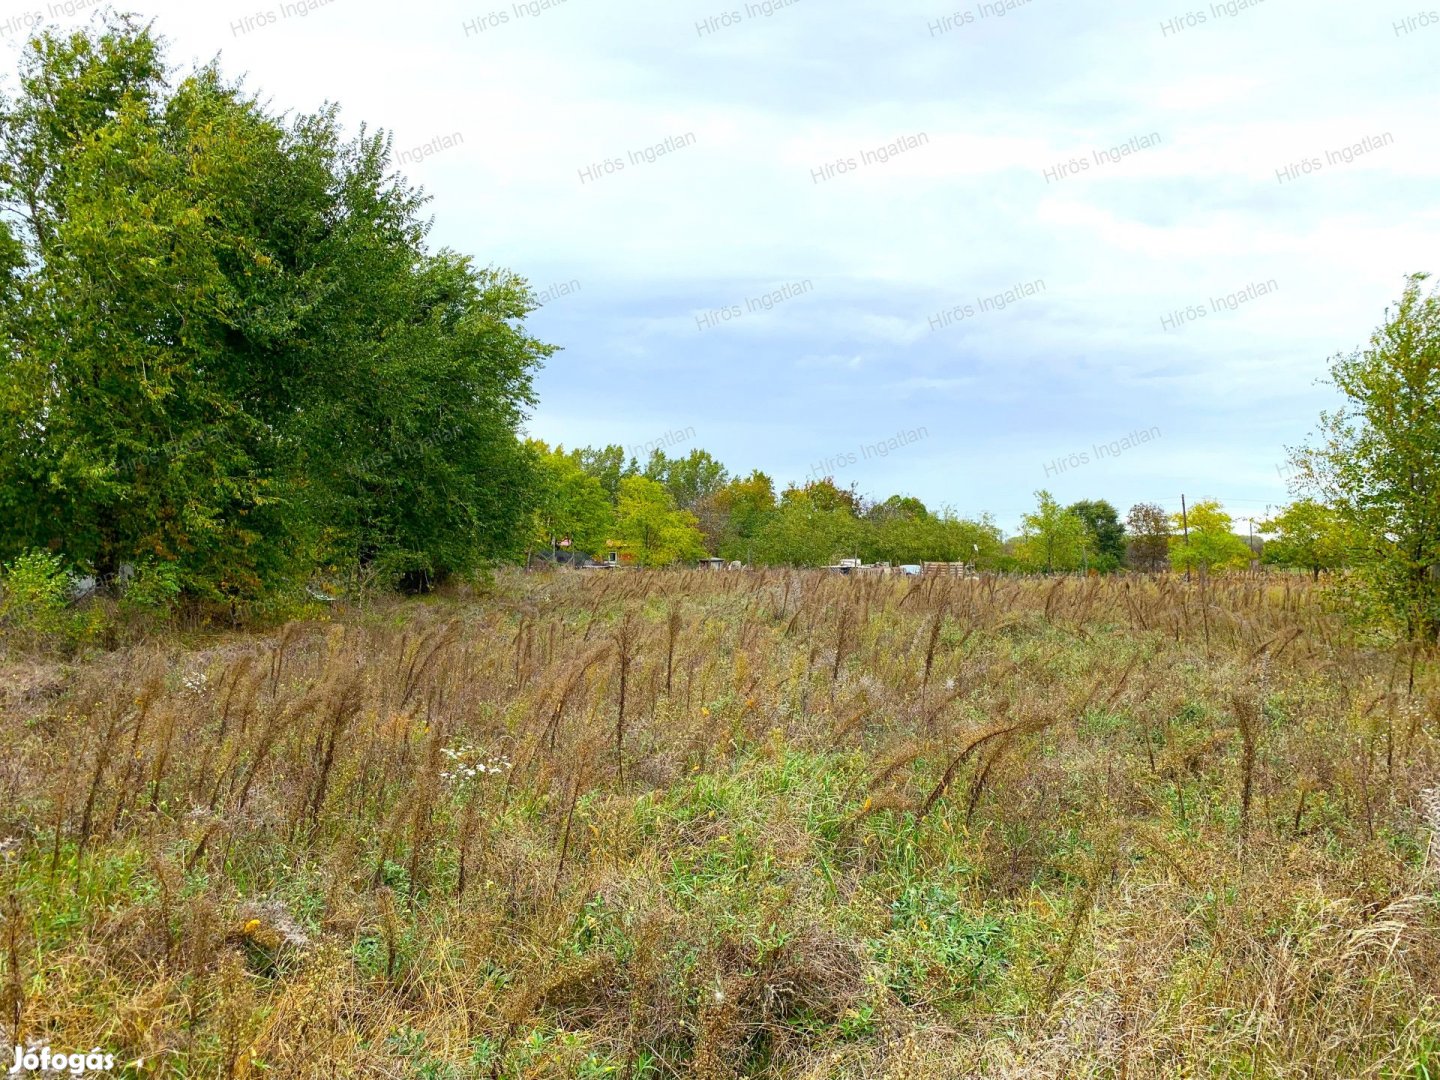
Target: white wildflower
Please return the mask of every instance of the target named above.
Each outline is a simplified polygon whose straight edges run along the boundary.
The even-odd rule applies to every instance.
[[[471,781],[484,776],[503,773],[511,767],[511,761],[502,755],[488,753],[470,744],[464,744],[455,748],[443,748],[441,752],[454,765],[440,774],[441,780],[457,782]]]

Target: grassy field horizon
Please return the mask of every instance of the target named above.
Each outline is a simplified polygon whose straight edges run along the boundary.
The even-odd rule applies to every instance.
[[[1232,1077],[1433,1077],[1440,1068],[1440,969],[1433,860],[1440,681],[1429,652],[1365,642],[1328,610],[1320,590],[1293,576],[910,580],[786,572],[500,573],[490,588],[349,608],[263,632],[176,635],[68,660],[11,647],[0,668],[3,1014],[7,1045],[115,1053],[115,1075],[194,1077]]]

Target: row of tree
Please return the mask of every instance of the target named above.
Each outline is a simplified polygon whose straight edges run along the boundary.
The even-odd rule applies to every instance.
[[[737,477],[703,448],[673,458],[656,449],[643,465],[617,445],[566,451],[534,440],[526,445],[539,463],[539,501],[529,539],[531,554],[563,551],[594,555],[617,548],[641,566],[665,565],[712,555],[758,565],[821,566],[847,556],[899,565],[930,561],[967,562],[981,569],[1026,572],[1216,570],[1245,568],[1262,557],[1262,550],[1234,532],[1233,520],[1216,500],[1204,500],[1173,514],[1154,504],[1135,504],[1124,520],[1106,500],[1085,500],[1063,508],[1048,491],[1036,492],[1037,507],[1023,517],[1019,534],[1007,539],[988,515],[968,520],[948,510],[933,512],[915,497],[894,495],[878,502],[836,485],[832,477],[777,491],[773,478],[760,471]],[[1265,563],[1319,572],[1344,566],[1347,552],[1335,514],[1312,500],[1300,500],[1261,528],[1274,538],[1262,548]]]
[[[552,551],[563,544],[581,552],[599,552],[609,544],[621,547],[641,566],[654,566],[709,555],[761,565],[820,566],[846,556],[896,563],[932,560],[969,561],[977,550],[991,563],[1003,552],[1003,537],[987,517],[969,521],[949,513],[931,513],[918,499],[897,497],[875,504],[827,479],[777,491],[772,478],[760,471],[736,478],[704,449],[673,459],[656,449],[643,467],[616,445],[567,451],[534,441],[528,445],[540,463],[540,505],[530,537],[532,551]]]

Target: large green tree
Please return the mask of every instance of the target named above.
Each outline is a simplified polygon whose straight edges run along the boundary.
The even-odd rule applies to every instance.
[[[1368,347],[1331,359],[1330,379],[1346,400],[1340,408],[1322,414],[1314,441],[1292,452],[1298,490],[1317,495],[1360,540],[1352,552],[1356,571],[1352,581],[1369,611],[1398,625],[1413,639],[1434,642],[1440,634],[1440,295],[1423,287],[1429,274],[1410,275],[1398,305],[1386,311],[1384,321],[1372,334]]]
[[[840,511],[854,517],[861,513],[861,498],[853,484],[849,489],[839,487],[830,476],[800,485],[789,485],[781,495],[781,504],[802,504],[821,511]]]
[[[676,508],[673,499],[661,483],[643,476],[631,476],[620,480],[616,516],[617,538],[627,545],[641,567],[666,566],[677,562],[702,558],[705,553],[703,541],[695,516],[691,512]]]
[[[544,551],[560,550],[568,540],[568,549],[578,554],[590,556],[598,553],[614,531],[614,510],[600,481],[582,469],[578,452],[567,453],[561,448],[551,449],[543,442],[537,440],[527,443],[537,459],[537,487],[532,546]]]
[[[365,133],[343,139],[334,109],[287,119],[273,115],[210,65],[173,80],[153,31],[129,17],[109,16],[92,30],[39,35],[22,52],[18,94],[0,102],[0,201],[8,221],[0,242],[0,555],[34,546],[55,549],[102,574],[147,558],[172,563],[191,594],[240,600],[336,560],[422,585],[520,544],[533,480],[515,428],[531,400],[531,372],[550,350],[524,334],[521,321],[534,304],[524,283],[447,251],[428,252],[421,198],[392,175],[386,138]]]
[[[581,467],[599,481],[613,504],[618,503],[620,481],[625,478],[639,473],[633,458],[627,463],[624,446],[616,444],[611,444],[601,448],[584,447],[579,451]]]
[[[791,498],[782,502],[775,512],[768,517],[754,540],[754,558],[757,563],[778,566],[831,566],[839,558],[858,557],[857,551],[863,532],[862,523],[844,506],[822,508],[803,498]]]
[[[1120,522],[1116,508],[1105,500],[1084,500],[1071,505],[1068,509],[1084,523],[1094,555],[1091,565],[1104,572],[1114,571],[1123,564],[1126,553],[1125,525]]]
[[[1316,581],[1322,572],[1338,569],[1345,566],[1356,539],[1335,511],[1314,499],[1300,499],[1286,507],[1272,519],[1265,522],[1260,528],[1261,534],[1268,537],[1263,548],[1262,561],[1266,564],[1307,570]]]
[[[1179,534],[1171,543],[1171,562],[1176,570],[1198,569],[1203,572],[1228,569],[1243,569],[1249,565],[1253,553],[1247,541],[1233,531],[1233,520],[1217,500],[1202,500],[1189,507],[1186,513],[1173,515],[1172,524]]]
[[[653,450],[643,474],[663,484],[679,508],[693,511],[703,501],[716,495],[730,480],[727,469],[707,451],[697,448],[684,457],[668,458],[661,449]]]
[[[1129,538],[1126,550],[1126,561],[1131,569],[1149,573],[1158,573],[1170,567],[1170,544],[1173,531],[1169,516],[1162,507],[1153,503],[1136,503],[1129,511],[1126,524]]]
[[[755,539],[777,510],[777,499],[773,481],[767,474],[756,469],[746,478],[736,477],[697,507],[696,511],[713,549],[728,558],[749,562],[753,557]]]
[[[1093,552],[1091,536],[1080,516],[1062,507],[1047,490],[1036,491],[1037,509],[1022,516],[1020,541],[1016,546],[1016,556],[1022,568],[1033,572],[1073,571],[1080,569]]]

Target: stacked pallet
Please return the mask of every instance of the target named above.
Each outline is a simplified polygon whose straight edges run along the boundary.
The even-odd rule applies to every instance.
[[[938,576],[961,577],[969,576],[972,572],[968,564],[957,562],[923,562],[922,567],[922,576]]]

